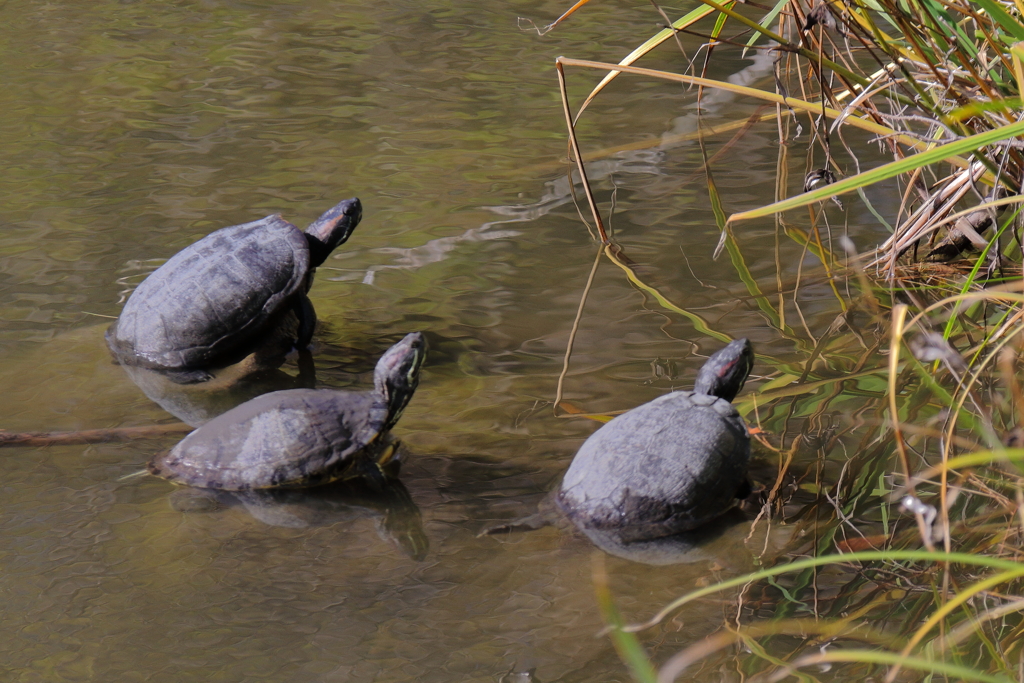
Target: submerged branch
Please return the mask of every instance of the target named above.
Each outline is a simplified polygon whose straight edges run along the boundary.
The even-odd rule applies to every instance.
[[[11,432],[0,429],[0,447],[11,446],[28,446],[33,447],[44,446],[85,444],[133,440],[138,439],[157,438],[172,434],[185,434],[192,431],[193,427],[183,423],[176,424],[86,430],[66,432]]]

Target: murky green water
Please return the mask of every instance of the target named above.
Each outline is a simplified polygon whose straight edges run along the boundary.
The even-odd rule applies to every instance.
[[[0,387],[0,428],[41,432],[175,423],[111,362],[101,335],[128,290],[170,255],[216,228],[279,212],[303,226],[341,198],[360,196],[366,215],[352,239],[319,270],[311,296],[321,321],[315,346],[318,387],[368,386],[375,357],[405,331],[426,330],[433,346],[419,391],[396,430],[407,448],[402,478],[418,510],[430,551],[418,562],[396,543],[391,526],[417,522],[410,512],[354,496],[292,503],[280,516],[253,514],[237,500],[214,511],[182,513],[171,507],[172,486],[152,477],[121,480],[178,437],[99,445],[4,449],[0,501],[0,670],[9,681],[497,681],[510,672],[532,670],[536,681],[625,681],[627,673],[601,629],[591,580],[593,544],[556,527],[505,538],[476,537],[485,525],[531,512],[596,423],[555,418],[551,406],[568,335],[596,250],[571,201],[564,175],[565,134],[552,59],[557,55],[616,60],[655,30],[660,19],[648,6],[598,3],[544,38],[516,28],[518,15],[550,22],[568,3],[386,2],[52,2],[13,0],[0,7],[0,195]],[[761,317],[726,258],[710,261],[718,238],[695,143],[656,144],[661,135],[692,130],[695,94],[667,84],[621,79],[580,125],[581,142],[591,150],[650,140],[648,148],[605,156],[591,167],[592,180],[606,209],[614,189],[616,238],[660,290],[729,336],[750,336],[762,352],[785,356],[796,349]],[[622,271],[606,261],[597,272],[566,381],[566,399],[586,411],[621,410],[690,383],[702,357],[721,345],[631,286]],[[697,584],[752,567],[742,526],[667,565],[651,566],[608,555],[611,584],[626,618],[642,618]],[[731,212],[772,198],[778,134],[769,123],[715,162],[716,179]],[[645,641],[659,660],[718,627],[724,611],[704,602]],[[771,289],[778,265],[772,224],[747,225],[739,237],[753,277]],[[801,299],[808,325],[823,331],[838,311],[824,288],[806,287]],[[714,78],[740,72],[770,84],[769,64],[722,53],[712,67]],[[705,123],[740,120],[754,111],[749,104],[720,98],[707,106]],[[785,278],[796,274],[802,249],[784,241],[778,260]],[[572,72],[569,85],[577,101],[598,80],[594,73]],[[669,46],[647,64],[682,68],[682,58]]]

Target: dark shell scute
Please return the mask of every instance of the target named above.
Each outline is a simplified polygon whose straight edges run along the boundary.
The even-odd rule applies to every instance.
[[[221,229],[179,252],[141,283],[128,300],[118,320],[108,333],[108,340],[116,355],[126,360],[163,368],[184,368],[200,366],[246,340],[266,325],[304,284],[309,270],[308,243],[302,232],[277,215],[262,220]]]

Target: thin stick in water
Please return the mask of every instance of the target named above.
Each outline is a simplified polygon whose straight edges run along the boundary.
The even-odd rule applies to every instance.
[[[27,446],[31,447],[98,443],[162,437],[171,434],[183,434],[193,431],[192,427],[183,423],[175,424],[88,430],[65,432],[11,432],[0,429],[0,447],[13,446]]]

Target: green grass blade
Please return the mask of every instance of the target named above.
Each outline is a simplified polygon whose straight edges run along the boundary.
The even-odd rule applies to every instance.
[[[890,234],[895,232],[895,230],[875,208],[864,192],[862,188],[858,188],[857,192],[862,202],[873,216],[887,229]]]
[[[755,655],[777,667],[786,669],[787,665],[785,661],[771,655],[765,647],[759,642],[753,638],[745,637],[741,640],[747,648]],[[791,671],[791,675],[800,683],[820,683],[818,679],[799,671]]]
[[[614,646],[620,657],[627,665],[634,679],[640,683],[657,683],[657,675],[642,645],[634,634],[623,630],[623,620],[615,605],[608,586],[607,575],[605,571],[603,555],[594,555],[594,586],[599,607],[604,619],[610,628],[609,634]]]
[[[710,35],[715,39],[719,38],[725,26],[727,20],[727,16],[721,13],[717,18],[714,26]],[[711,50],[715,43],[711,43],[708,47],[709,48],[707,54],[709,60],[710,58]]]
[[[795,333],[789,328],[783,329],[781,317],[760,288],[747,266],[742,253],[726,221],[725,211],[702,144],[701,150],[704,155],[705,173],[711,205],[716,224],[719,229],[732,263],[749,294],[753,297],[762,313],[767,317],[771,325],[791,337],[796,337]]]
[[[967,294],[977,283],[977,278],[982,266],[987,264],[989,251],[993,248],[999,238],[1009,226],[1013,225],[1021,209],[1019,207],[1003,221],[996,233],[988,242],[976,260],[975,264],[962,286],[959,294]],[[950,339],[957,318],[955,314],[951,314],[944,329],[944,339]],[[960,308],[959,304],[953,309],[954,313]]]
[[[877,0],[859,0],[859,4],[870,9],[875,11],[880,16],[883,18],[898,31],[900,31],[900,27],[892,18],[886,10],[881,7]]]
[[[705,320],[698,315],[676,305],[667,299],[661,292],[640,280],[629,266],[618,259],[610,249],[606,249],[605,253],[611,261],[625,272],[629,280],[640,289],[648,293],[666,309],[682,315],[690,321],[696,331],[725,343],[732,341],[731,337],[712,329]]]
[[[959,665],[911,656],[902,656],[896,653],[885,651],[861,649],[832,649],[820,655],[811,657],[809,663],[842,662],[849,662],[888,665],[945,675],[951,680],[978,681],[985,683],[1014,683],[1013,679],[992,675]]]
[[[1001,26],[1019,41],[1024,39],[1024,26],[1017,20],[1012,17],[997,3],[992,0],[975,0],[976,4],[980,6]]]
[[[943,465],[936,465],[914,476],[916,482],[928,479],[938,473],[944,468],[948,470],[954,470],[987,465],[994,461],[1009,462],[1024,462],[1024,449],[1008,448],[1004,450],[991,450],[979,451],[966,455],[951,458]]]
[[[832,564],[843,564],[855,562],[886,561],[893,562],[903,560],[961,564],[1010,571],[1020,569],[1022,565],[1014,561],[968,553],[950,553],[922,550],[890,550],[886,551],[867,551],[836,555],[830,555],[798,560],[734,578],[693,591],[677,599],[658,612],[652,619],[643,624],[627,626],[627,630],[636,631],[648,628],[658,623],[669,614],[684,605],[710,594],[782,574]]]
[[[762,217],[804,206],[865,187],[890,178],[966,153],[972,152],[986,145],[1024,134],[1024,121],[1022,121],[951,142],[848,178],[812,191],[753,210],[732,215],[729,219],[728,223]]]
[[[982,113],[991,112],[1006,112],[1012,115],[1016,113],[1022,106],[1022,100],[1018,97],[1008,98],[985,102],[974,102],[955,109],[949,112],[946,117],[946,120],[952,122],[961,122]]]
[[[773,32],[731,8],[732,3],[719,4],[713,0],[700,0],[705,4],[724,14],[784,47],[796,52],[802,56],[815,62],[833,71],[852,82],[862,86],[870,82],[864,77],[851,71],[842,65],[798,44],[794,44],[788,41],[784,37]]]
[[[628,66],[650,52],[673,36],[675,30],[686,28],[690,26],[713,12],[713,8],[706,6],[699,6],[671,24],[672,28],[663,29],[631,52],[619,62],[619,65]],[[622,71],[611,71],[604,77],[588,96],[576,114],[577,119],[583,111],[596,96],[613,80],[619,75]],[[726,4],[731,7],[733,3],[731,2]]]
[[[959,405],[957,401],[940,383],[936,381],[931,371],[910,354],[907,363],[913,369],[924,386],[944,405],[955,412]],[[958,419],[969,429],[976,432],[980,431],[983,433],[987,431],[982,422],[978,420],[976,416],[965,411],[958,414]]]
[[[801,374],[785,374],[761,387],[756,392],[737,399],[734,406],[739,413],[745,416],[752,412],[755,404],[762,405],[776,401],[780,399],[812,393],[824,387],[831,386],[837,383],[850,381],[884,373],[887,368],[873,368],[839,377],[800,383],[795,383]]]
[[[760,26],[766,29],[770,26],[789,2],[789,0],[778,0],[777,4],[758,22]],[[746,48],[750,48],[762,34],[754,32],[745,45]]]

